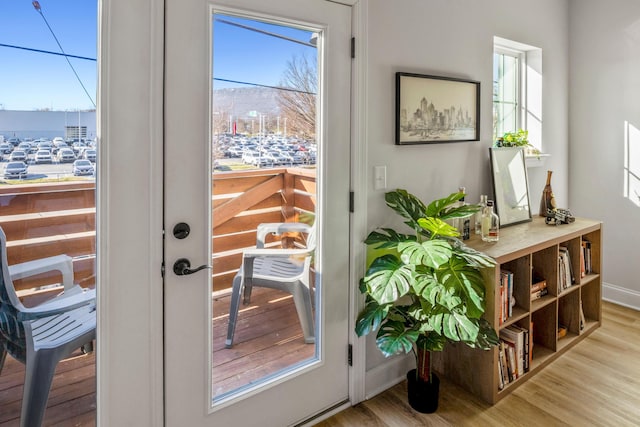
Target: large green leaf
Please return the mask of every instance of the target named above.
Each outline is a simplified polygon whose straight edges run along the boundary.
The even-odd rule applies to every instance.
[[[376,343],[381,352],[387,357],[399,353],[409,353],[413,348],[414,344],[420,335],[417,331],[405,328],[404,323],[390,320],[385,322],[380,329],[377,336]]]
[[[466,204],[464,205],[455,207],[442,210],[439,214],[439,218],[443,219],[443,220],[455,218],[466,218],[472,216],[479,211],[483,207],[480,205]]]
[[[396,189],[398,190],[387,192],[385,195],[386,204],[401,216],[408,220],[404,223],[415,230],[418,230],[417,220],[425,216],[426,207],[422,201],[413,195],[402,189]]]
[[[491,348],[493,346],[499,344],[499,339],[497,334],[494,328],[483,318],[478,319],[478,324],[480,329],[475,343],[467,343],[468,346],[486,350]]]
[[[404,264],[394,255],[387,254],[375,259],[370,266],[364,279],[368,292],[372,298],[376,300],[378,304],[382,305],[394,302],[409,292],[410,286],[413,280],[414,271],[413,266]]]
[[[374,231],[370,233],[365,241],[366,244],[371,245],[378,245],[375,247],[379,249],[386,248],[384,249],[396,248],[399,243],[409,241],[415,241],[417,240],[416,236],[398,233],[394,230],[389,228],[381,228],[380,231]]]
[[[429,232],[431,237],[437,236],[458,237],[460,234],[456,228],[450,225],[438,218],[429,217],[425,218],[421,218],[417,221],[421,228]]]
[[[480,318],[484,311],[484,294],[485,294],[483,278],[479,271],[468,266],[465,261],[454,256],[447,265],[443,265],[436,273],[439,281],[447,288],[455,289],[455,293],[464,299],[463,303],[466,307],[467,315],[472,318]]]
[[[480,268],[492,267],[496,265],[496,261],[491,257],[483,253],[469,247],[463,244],[458,244],[455,248],[456,255],[460,257],[466,261],[471,267]]]
[[[398,245],[398,250],[401,254],[401,259],[405,264],[422,265],[435,269],[448,262],[452,254],[451,247],[447,241],[443,240],[429,240],[421,243],[417,242],[405,242]]]
[[[463,197],[464,197],[464,193],[460,192],[455,192],[446,197],[432,201],[426,208],[426,215],[423,216],[432,217],[440,217],[443,210],[453,204],[457,202]]]
[[[475,342],[478,336],[479,328],[476,322],[473,321],[463,314],[454,311],[450,314],[443,315],[443,335],[452,341]]]
[[[416,348],[422,348],[427,351],[433,352],[434,351],[443,351],[447,342],[447,338],[434,332],[429,332],[427,333],[421,334],[416,343]]]
[[[370,299],[366,304],[365,307],[359,315],[356,324],[355,330],[358,336],[364,336],[378,329],[382,322],[386,317],[389,311],[389,305],[380,305],[374,300]]]

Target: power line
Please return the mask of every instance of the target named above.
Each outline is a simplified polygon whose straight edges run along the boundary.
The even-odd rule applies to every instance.
[[[0,43],[0,47],[4,47],[23,50],[54,55],[63,56],[79,59],[85,60],[96,61],[96,59],[92,58],[74,55],[44,50],[19,46]]]
[[[39,2],[35,0],[32,3],[36,11],[40,14],[52,35],[57,44],[64,56],[68,64],[72,70],[81,86],[95,108],[96,108],[96,105],[83,83],[70,61],[68,57],[65,53],[59,41],[49,24],[41,9]]]
[[[233,80],[220,78],[213,78],[214,81],[219,81],[239,84],[252,86],[268,88],[273,89],[293,92],[306,94],[313,95],[317,94],[313,92],[304,91],[292,88],[285,87],[260,84]]]
[[[275,33],[238,23],[219,18],[216,18],[215,20],[222,23],[233,26],[267,35],[278,38],[310,47],[314,48],[318,47],[314,45],[314,44],[289,37]]]

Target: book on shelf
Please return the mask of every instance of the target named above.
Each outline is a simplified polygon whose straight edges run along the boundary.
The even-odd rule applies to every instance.
[[[558,289],[558,293],[566,289],[574,284],[575,282],[571,260],[568,248],[560,245],[559,250],[559,268]]]
[[[507,342],[505,342],[505,350],[507,358],[507,365],[509,380],[509,382],[514,382],[517,378],[517,367],[516,362],[515,351],[514,346]]]
[[[505,384],[504,374],[502,361],[504,357],[502,348],[498,348],[498,389],[501,390],[504,388]]]
[[[502,372],[502,381],[503,387],[509,383],[509,370],[507,358],[507,350],[504,341],[500,341],[499,350],[499,357],[500,365],[502,369],[501,374]]]
[[[529,351],[528,355],[529,367],[531,367],[533,356],[534,341],[533,336],[534,327],[534,323],[532,320],[530,323],[529,334],[528,339],[529,337]]]
[[[500,321],[500,325],[507,321],[510,316],[512,316],[514,302],[513,293],[513,273],[508,270],[501,270],[500,273]]]
[[[533,301],[539,299],[548,294],[548,289],[546,288],[544,288],[537,291],[531,293],[531,301]]]
[[[583,330],[586,324],[586,322],[584,314],[582,300],[580,301],[579,314],[579,329],[582,330]]]
[[[591,274],[592,272],[591,246],[591,242],[583,238],[581,243],[582,249],[582,255],[584,266],[584,271],[585,275],[587,274]]]
[[[515,362],[515,379],[520,378],[525,372],[525,340],[524,329],[510,324],[509,326],[501,330],[499,334],[501,340],[505,341],[511,348],[513,346]],[[528,338],[527,340],[527,347],[528,345]]]

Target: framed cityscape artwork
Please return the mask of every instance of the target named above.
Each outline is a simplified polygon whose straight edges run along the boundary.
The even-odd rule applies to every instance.
[[[398,72],[396,76],[396,145],[474,141],[478,141],[480,133],[480,82],[476,81],[445,77]]]

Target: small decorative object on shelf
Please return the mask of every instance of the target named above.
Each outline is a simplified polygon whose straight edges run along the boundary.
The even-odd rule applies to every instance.
[[[548,209],[555,209],[556,205],[555,200],[552,189],[551,184],[552,171],[547,171],[547,179],[545,187],[544,187],[541,199],[539,215],[542,217],[546,217]]]
[[[464,240],[468,240],[470,237],[470,222],[471,220],[469,216],[458,219],[458,230],[463,241]],[[458,207],[461,207],[467,205],[465,201],[465,197],[466,191],[465,187],[459,187],[459,193],[463,193],[463,197],[459,201]]]
[[[493,206],[494,202],[492,200],[488,200],[486,205],[483,210],[481,232],[481,237],[483,241],[488,242],[497,242],[499,239],[499,219],[498,215],[494,211]]]
[[[567,224],[575,222],[575,217],[571,213],[569,209],[563,209],[557,208],[555,209],[547,209],[545,217],[545,223],[549,226],[553,221],[554,225],[564,224]]]
[[[486,206],[488,198],[488,196],[486,195],[481,195],[480,198],[479,206],[481,207],[479,211],[475,214],[475,234],[481,234],[482,222],[482,217],[483,211]]]

